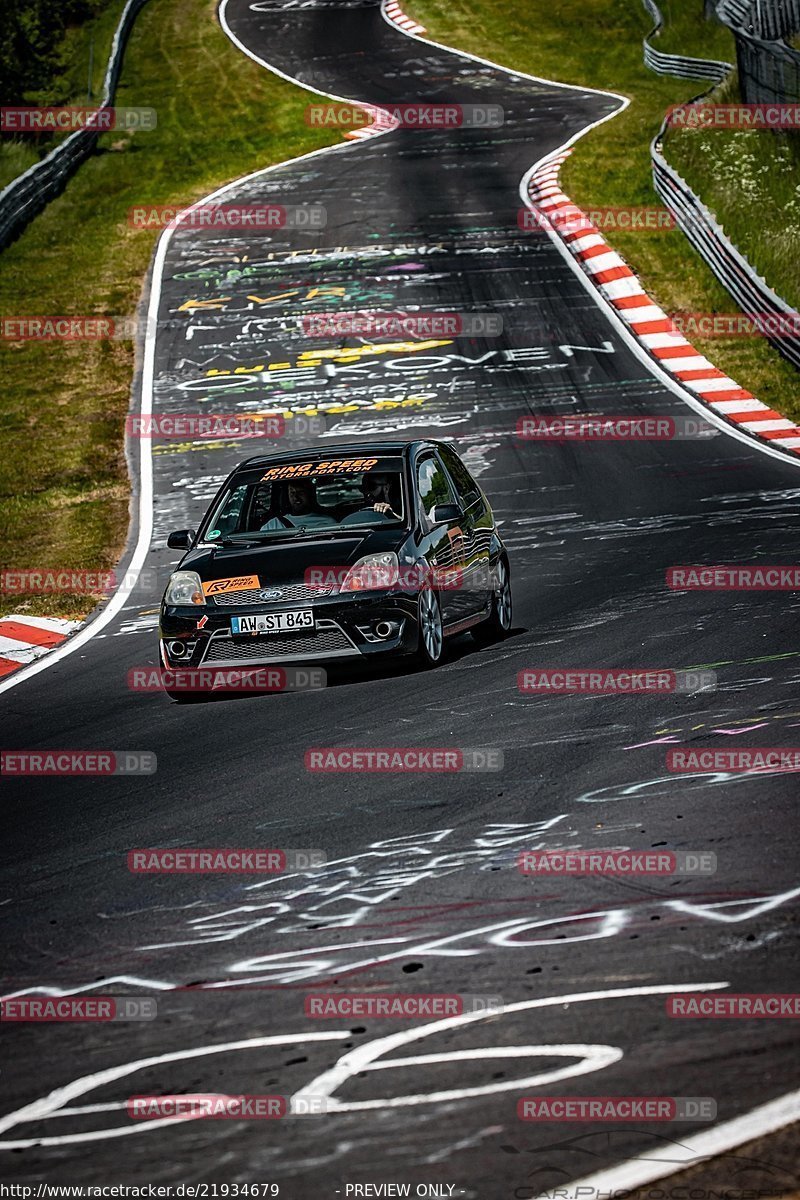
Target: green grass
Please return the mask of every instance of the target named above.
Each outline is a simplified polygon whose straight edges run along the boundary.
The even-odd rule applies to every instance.
[[[65,190],[2,255],[0,310],[4,315],[133,314],[158,234],[129,228],[126,217],[134,203],[187,204],[244,173],[342,139],[337,131],[310,130],[302,116],[310,95],[262,69],[234,47],[217,24],[213,0],[151,0],[138,18],[127,52],[117,103],[156,107],[159,121],[156,131],[103,134],[97,153],[80,168]],[[0,433],[5,447],[0,462],[0,501],[3,525],[2,566],[8,569],[62,567],[97,569],[113,567],[124,543],[128,522],[129,485],[123,452],[123,434],[133,370],[132,342],[0,342]],[[50,596],[39,598],[0,597],[0,610],[80,616],[93,607],[91,598]]]
[[[795,308],[800,307],[800,134],[767,130],[727,130],[684,127],[672,129],[665,139],[664,150],[670,162],[682,175],[720,222],[731,240],[775,291]],[[728,84],[713,97],[725,103],[737,102],[738,95],[734,87]]]
[[[53,68],[52,78],[47,86],[26,95],[24,103],[44,106],[97,105],[102,97],[103,81],[116,27],[127,0],[113,0],[95,18],[68,29]],[[0,142],[0,190],[46,154],[68,134],[64,133],[30,140],[18,140],[4,137]],[[92,93],[90,101],[88,93],[90,57],[92,57]]]
[[[15,178],[37,162],[42,156],[39,150],[33,143],[14,139],[4,139],[0,143],[0,190],[4,189]]]
[[[683,0],[658,0],[658,6],[662,14],[664,22],[661,32],[650,42],[653,48],[661,52],[713,59],[731,63],[735,62],[734,40],[727,28],[717,21],[707,21],[701,17],[702,0],[687,2]],[[702,83],[692,85],[694,91],[703,87]],[[645,22],[649,24],[649,17],[644,13]]]
[[[617,91],[632,100],[625,112],[595,129],[578,142],[561,175],[565,192],[584,209],[610,206],[661,206],[652,187],[649,145],[668,107],[691,98],[704,88],[701,82],[658,77],[643,65],[642,40],[652,23],[644,7],[632,0],[534,0],[525,7],[508,5],[506,0],[408,0],[403,8],[437,40],[485,57],[509,67],[565,82]],[[735,303],[678,230],[605,231],[605,236],[639,275],[647,292],[668,312],[736,312]],[[763,338],[710,338],[693,337],[697,349],[769,405],[800,422],[800,376]],[[735,61],[733,38],[724,27],[703,20],[701,0],[674,0],[662,6],[666,27],[656,42],[659,49]]]

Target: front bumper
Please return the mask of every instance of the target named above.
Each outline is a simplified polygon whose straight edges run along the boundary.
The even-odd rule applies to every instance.
[[[413,652],[418,644],[418,615],[417,598],[407,593],[380,592],[355,594],[276,605],[267,603],[226,608],[216,605],[184,607],[164,606],[161,613],[160,628],[162,660],[169,668],[234,667],[333,661],[340,659],[366,659],[387,654],[405,655]],[[235,635],[231,631],[231,617],[313,608],[316,629],[307,631]],[[380,636],[375,629],[385,622],[391,627],[389,636]]]

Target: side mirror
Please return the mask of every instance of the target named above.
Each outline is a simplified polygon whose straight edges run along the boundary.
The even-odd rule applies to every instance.
[[[167,541],[168,548],[175,549],[190,549],[193,544],[195,536],[195,531],[190,529],[186,529],[171,532],[168,536]]]
[[[462,519],[464,514],[458,505],[454,504],[438,504],[433,507],[430,515],[430,519],[433,525],[440,525],[445,524]]]

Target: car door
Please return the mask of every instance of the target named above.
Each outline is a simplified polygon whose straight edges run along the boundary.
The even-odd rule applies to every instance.
[[[466,612],[463,589],[460,585],[466,563],[464,554],[465,540],[462,522],[458,519],[434,527],[431,518],[433,510],[437,505],[459,505],[449,477],[438,455],[432,451],[425,451],[418,457],[415,467],[415,482],[423,534],[424,555],[441,583],[439,592],[443,622],[449,624],[459,620]]]
[[[464,539],[463,549],[464,567],[464,599],[463,610],[466,615],[473,615],[486,610],[491,589],[490,564],[490,547],[494,523],[491,511],[485,502],[479,487],[466,468],[457,453],[450,446],[442,445],[440,449],[441,457],[447,470],[459,504],[464,513],[462,524]]]

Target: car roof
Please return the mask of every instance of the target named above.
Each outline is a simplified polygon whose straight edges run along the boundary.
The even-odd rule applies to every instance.
[[[370,455],[385,457],[401,454],[418,447],[438,445],[428,439],[415,439],[374,442],[351,442],[323,448],[318,445],[314,445],[265,455],[259,455],[246,459],[233,470],[237,471],[284,462],[291,462],[310,458],[335,457],[350,457]]]

